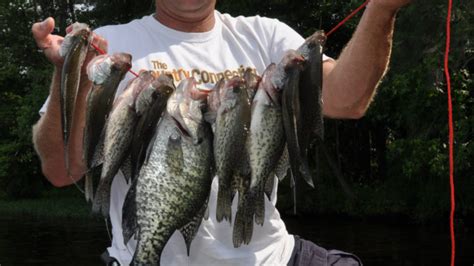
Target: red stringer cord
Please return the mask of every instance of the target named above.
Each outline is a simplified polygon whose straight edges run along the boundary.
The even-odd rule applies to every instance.
[[[93,48],[98,52],[101,54],[106,54],[106,52],[96,45],[91,42],[92,43],[90,43]],[[137,77],[140,76],[137,73],[130,69],[128,71],[132,74]]]
[[[450,189],[450,215],[449,219],[450,223],[451,251],[451,260],[450,265],[453,266],[455,265],[455,241],[454,224],[455,202],[454,172],[454,153],[453,148],[454,144],[453,113],[452,103],[451,88],[451,83],[449,71],[449,52],[450,48],[451,28],[451,24],[452,0],[448,0],[448,8],[446,22],[446,47],[444,61],[444,72],[446,77],[448,100],[448,106],[449,148],[449,167]]]
[[[449,52],[450,48],[451,26],[452,0],[448,0],[448,9],[446,21],[446,47],[444,61],[444,72],[446,77],[448,97],[448,117],[449,139],[449,170],[450,192],[450,214],[449,218],[450,228],[451,252],[451,256],[450,265],[453,266],[455,265],[455,239],[454,224],[455,202],[454,170],[454,142],[453,115],[451,91],[451,83],[449,71]],[[366,0],[361,6],[356,9],[327,33],[326,36],[330,35],[334,32],[348,20],[352,17],[368,4],[369,0]]]
[[[344,19],[340,22],[328,32],[327,32],[326,36],[328,36],[332,34],[334,32],[340,27],[344,24],[351,18],[355,15],[368,4],[369,0],[366,0],[362,5],[353,11]]]

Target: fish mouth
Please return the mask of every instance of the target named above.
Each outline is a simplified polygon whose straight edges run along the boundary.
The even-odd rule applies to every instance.
[[[191,135],[185,128],[176,118],[172,117],[172,118],[181,134],[186,137],[191,138]]]
[[[172,116],[173,121],[174,121],[177,128],[181,135],[191,140],[194,145],[199,145],[203,142],[204,138],[200,136],[199,135],[199,134],[194,135],[190,133],[190,131],[185,128],[179,120],[173,117]]]

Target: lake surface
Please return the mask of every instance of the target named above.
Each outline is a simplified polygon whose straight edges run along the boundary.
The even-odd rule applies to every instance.
[[[329,249],[338,249],[354,253],[359,256],[366,265],[449,265],[450,247],[448,228],[437,226],[401,225],[394,222],[355,221],[341,218],[322,219],[315,217],[308,218],[300,217],[290,217],[285,219],[289,231]],[[107,246],[109,241],[105,223],[100,221],[70,220],[54,220],[44,221],[33,219],[17,219],[0,217],[0,265],[102,265],[99,256]],[[457,243],[457,265],[474,265],[474,229],[464,226],[458,230]]]

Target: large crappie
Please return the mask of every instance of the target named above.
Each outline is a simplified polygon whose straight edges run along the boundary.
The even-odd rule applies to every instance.
[[[124,240],[128,241],[134,232],[138,240],[136,250],[133,258],[132,265],[159,265],[161,252],[174,231],[194,221],[194,217],[202,213],[203,207],[209,195],[212,176],[211,170],[212,158],[212,133],[209,125],[203,119],[202,111],[203,97],[192,98],[190,94],[197,94],[194,80],[185,80],[188,84],[183,92],[179,86],[175,94],[170,98],[167,109],[170,114],[166,113],[159,123],[149,159],[143,165],[139,175],[134,181],[124,203],[123,216]]]

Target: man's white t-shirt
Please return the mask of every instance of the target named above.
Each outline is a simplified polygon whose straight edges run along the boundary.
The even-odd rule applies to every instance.
[[[94,31],[108,41],[108,53],[124,52],[132,54],[132,69],[137,73],[142,70],[153,70],[157,76],[163,73],[171,73],[177,85],[181,79],[193,76],[201,87],[211,89],[220,78],[230,79],[233,75],[242,75],[246,68],[250,68],[260,75],[271,62],[279,62],[286,50],[298,48],[304,41],[301,36],[285,24],[277,20],[258,16],[250,17],[235,17],[215,11],[216,24],[211,31],[200,33],[188,33],[176,31],[161,24],[151,15],[132,21],[127,24],[101,27]],[[276,201],[277,185],[273,190],[271,203],[265,196],[265,221],[263,226],[254,224],[254,231],[251,243],[234,249],[232,239],[232,224],[226,221],[218,223],[215,217],[218,180],[214,177],[209,204],[209,219],[203,221],[196,236],[191,245],[189,258],[187,254],[184,239],[177,230],[166,244],[161,256],[161,265],[286,265],[290,258],[294,245],[294,237],[288,233],[279,213],[275,207]],[[122,235],[122,206],[129,187],[120,171],[112,183],[110,215],[113,237],[111,245],[108,249],[109,254],[123,265],[128,265],[132,259],[136,245],[134,237],[125,246]],[[119,93],[123,90],[128,79],[134,78],[129,72],[119,88]],[[234,219],[239,196],[235,196],[232,208]],[[43,105],[42,112],[46,109]]]

